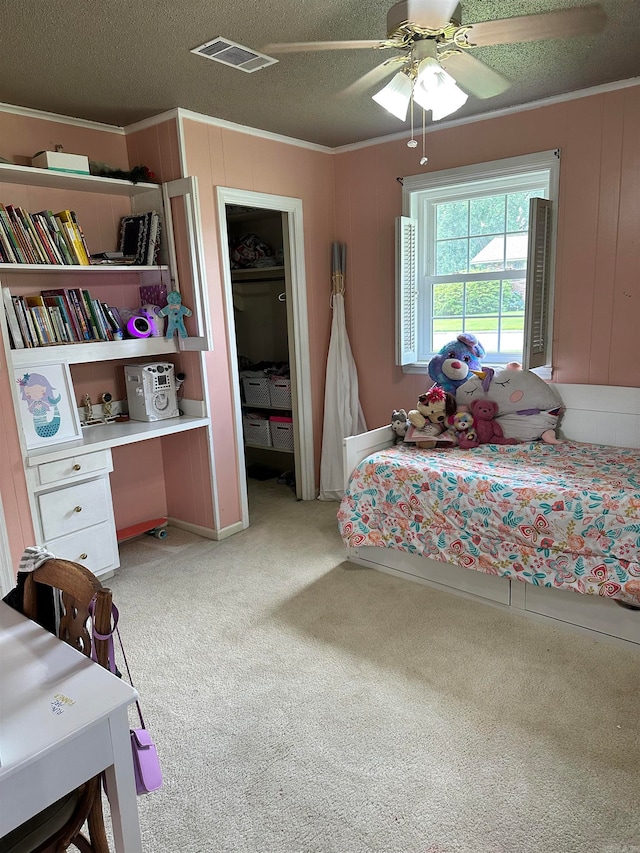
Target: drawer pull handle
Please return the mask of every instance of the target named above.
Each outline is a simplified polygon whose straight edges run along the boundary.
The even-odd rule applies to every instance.
[[[76,463],[76,464],[73,465],[73,470],[76,471],[80,471],[81,469],[81,465]]]
[[[82,507],[81,506],[77,506],[74,508],[74,512],[79,513],[82,511]]]
[[[79,557],[80,560],[86,560],[88,556],[87,553],[82,553]]]

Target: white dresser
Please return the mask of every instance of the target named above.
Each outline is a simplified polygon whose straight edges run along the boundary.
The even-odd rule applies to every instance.
[[[98,451],[77,453],[64,458],[37,464],[33,458],[26,472],[32,503],[32,515],[38,541],[59,557],[80,563],[96,575],[103,578],[111,576],[119,564],[119,560],[109,476],[113,468],[111,450],[103,449]]]

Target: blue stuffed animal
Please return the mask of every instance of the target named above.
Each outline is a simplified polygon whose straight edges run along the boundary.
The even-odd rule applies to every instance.
[[[458,387],[468,379],[471,371],[481,371],[481,360],[485,354],[485,349],[475,336],[469,333],[458,334],[457,339],[446,344],[440,349],[438,354],[431,359],[428,365],[428,373],[432,380],[445,391],[455,395]]]

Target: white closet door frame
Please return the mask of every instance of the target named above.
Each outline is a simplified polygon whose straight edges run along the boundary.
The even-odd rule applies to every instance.
[[[238,454],[238,476],[240,487],[243,526],[248,526],[248,507],[239,376],[230,263],[224,247],[228,246],[228,233],[225,207],[227,204],[266,209],[286,214],[287,229],[283,228],[284,243],[290,270],[290,305],[287,312],[294,326],[288,329],[289,342],[293,342],[292,384],[293,388],[296,483],[299,487],[298,496],[305,500],[311,500],[316,498],[310,364],[304,249],[302,199],[293,198],[217,186],[218,219],[225,300],[225,319],[231,369],[234,406],[234,425]]]

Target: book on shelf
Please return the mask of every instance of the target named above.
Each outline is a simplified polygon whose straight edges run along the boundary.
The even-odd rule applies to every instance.
[[[56,214],[49,210],[30,213],[18,206],[0,204],[0,262],[22,264],[69,265],[89,265],[89,254],[82,228],[74,211],[64,210]]]
[[[77,264],[89,266],[89,257],[84,245],[83,238],[77,224],[76,214],[69,210],[64,210],[55,214],[57,220],[61,223],[62,231],[66,238],[73,256],[77,259]]]
[[[8,288],[3,287],[2,292],[8,326],[13,348],[17,349],[21,348],[25,348],[26,345],[23,339],[19,321],[15,306]]]
[[[135,256],[137,265],[152,265],[156,264],[159,247],[161,226],[159,217],[156,211],[122,217],[120,223],[120,244],[119,249],[127,256]]]
[[[90,342],[108,342],[122,339],[124,335],[124,325],[117,309],[92,296],[89,291],[78,288],[52,289],[25,296],[12,295],[8,287],[3,284],[1,300],[4,306],[12,349],[19,349],[57,344],[66,344]]]

